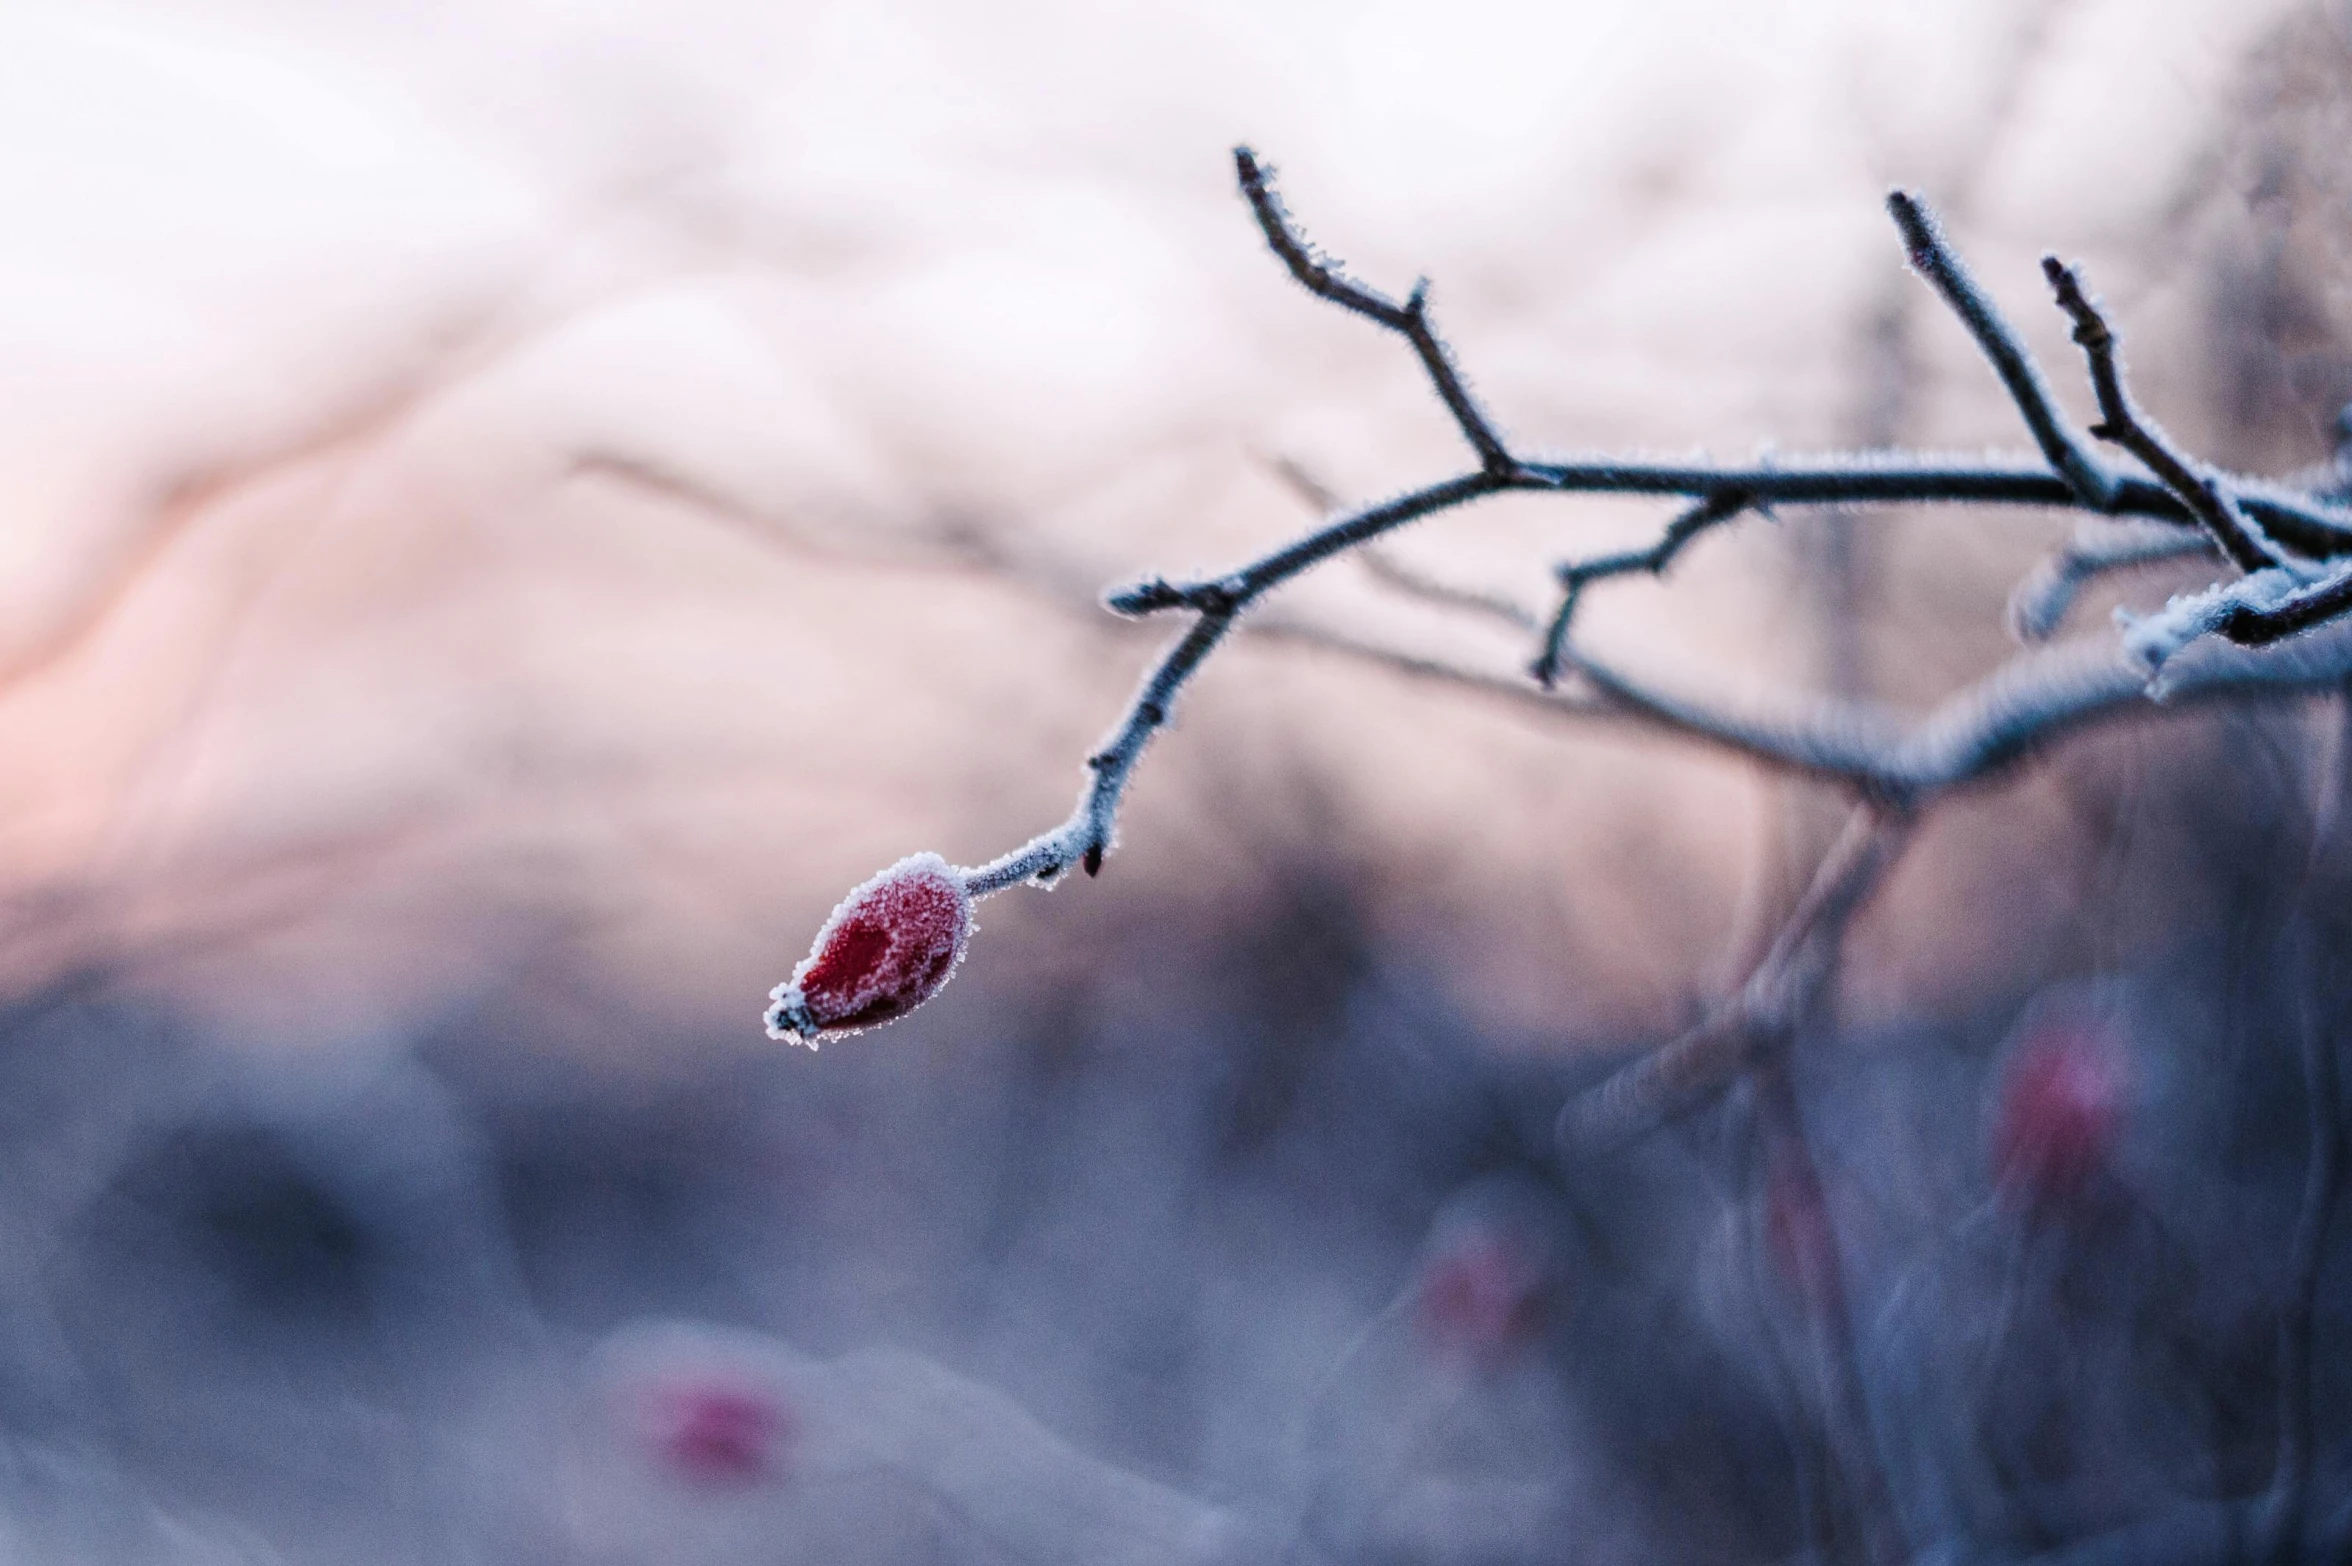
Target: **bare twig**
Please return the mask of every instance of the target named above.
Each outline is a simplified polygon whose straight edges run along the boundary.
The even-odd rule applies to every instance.
[[[1432,605],[1473,615],[1519,632],[1532,633],[1541,630],[1540,620],[1523,605],[1498,594],[1440,581],[1402,563],[1384,549],[1369,545],[1357,555],[1373,579],[1407,596]]]
[[[1237,146],[1233,156],[1240,186],[1271,248],[1300,283],[1316,294],[1404,336],[1412,346],[1440,398],[1479,458],[1483,471],[1496,476],[1514,475],[1521,467],[1465,383],[1446,343],[1437,335],[1427,316],[1428,280],[1418,280],[1402,304],[1348,277],[1335,260],[1319,252],[1295,227],[1272,183],[1272,170],[1260,163],[1250,148]]]
[[[2213,542],[2202,532],[2142,519],[2112,520],[2087,518],[2078,524],[2069,542],[2046,558],[2015,588],[2007,608],[2011,632],[2022,642],[2044,641],[2056,631],[2085,587],[2110,572],[2211,551]]]
[[[1326,558],[1432,512],[1448,509],[1496,490],[1500,482],[1480,472],[1428,486],[1335,523],[1229,577],[1177,587],[1157,578],[1109,598],[1109,606],[1119,613],[1139,614],[1180,607],[1195,611],[1199,618],[1153,668],[1117,727],[1086,763],[1092,775],[1075,812],[1064,824],[996,860],[965,872],[966,889],[977,898],[1025,881],[1051,882],[1075,863],[1097,874],[1110,846],[1125,785],[1149,740],[1167,721],[1177,695],[1245,608],[1267,591]]]
[[[1674,693],[1571,647],[1574,669],[1586,687],[1544,691],[1502,674],[1396,648],[1323,625],[1260,615],[1244,623],[1250,635],[1279,639],[1361,660],[1409,678],[1467,689],[1544,717],[1627,722],[1719,749],[1777,770],[1838,783],[1857,795],[1923,808],[1944,791],[1989,783],[2043,746],[2078,730],[2151,711],[2144,678],[2120,659],[2104,637],[2026,650],[1908,724],[1893,710],[1871,703],[1820,699],[1765,714],[1734,712]],[[2165,706],[2172,710],[2207,700],[2266,696],[2295,697],[2336,687],[2352,670],[2352,636],[2333,631],[2289,660],[2284,652],[2257,655],[2226,647],[2192,650],[2168,669]]]
[[[1685,495],[1697,500],[1737,495],[1750,507],[1896,502],[2068,507],[2077,503],[2064,481],[2033,465],[1902,453],[1863,454],[1736,467],[1623,460],[1527,463],[1511,474],[1469,473],[1432,484],[1351,513],[1228,575],[1178,585],[1156,577],[1111,596],[1107,604],[1121,614],[1144,614],[1178,609],[1206,611],[1245,603],[1316,564],[1428,515],[1509,491]],[[2161,487],[2143,480],[2124,480],[2116,506],[2120,512],[2186,520],[2184,504]]]
[[[2092,433],[2131,452],[2178,497],[2230,561],[2247,574],[2284,563],[2286,555],[2241,508],[2231,490],[2173,446],[2167,435],[2135,409],[2123,382],[2116,337],[2107,320],[2082,289],[2077,274],[2054,256],[2045,257],[2042,266],[2060,307],[2074,323],[2074,339],[2085,351],[2102,419]]]
[[[2015,333],[1944,238],[1930,211],[1912,194],[1899,190],[1890,193],[1886,204],[1903,237],[1910,262],[1961,319],[2011,395],[2041,451],[2084,506],[2100,512],[2111,508],[2123,480],[2099,460],[2058,407],[2049,387]]]
[[[1403,563],[1385,548],[1367,544],[1356,551],[1356,559],[1377,582],[1418,601],[1499,623],[1512,631],[1532,634],[1540,629],[1541,621],[1526,607],[1502,595],[1439,580]],[[1335,493],[1294,458],[1279,456],[1269,459],[1274,472],[1320,515],[1328,516],[1343,508]]]
[[[2216,624],[2216,632],[2231,641],[2246,646],[2267,645],[2334,620],[2352,608],[2352,572],[2339,571],[2267,607],[2237,604]]]
[[[1563,565],[1556,570],[1563,592],[1530,672],[1537,683],[1548,689],[1556,683],[1572,618],[1584,588],[1591,582],[1638,571],[1660,576],[1684,548],[1702,532],[1737,517],[1755,503],[1751,493],[1733,486],[1705,495],[1674,518],[1651,547]]]

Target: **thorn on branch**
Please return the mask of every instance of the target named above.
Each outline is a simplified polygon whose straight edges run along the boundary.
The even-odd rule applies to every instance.
[[[2053,255],[2044,257],[2043,268],[2058,305],[2073,323],[2073,339],[2084,349],[2102,418],[2091,433],[2134,454],[2182,503],[2234,565],[2247,574],[2289,562],[2287,556],[2240,507],[2228,491],[2176,449],[2160,429],[2137,413],[2124,386],[2114,330],[2083,288],[2076,272]]]

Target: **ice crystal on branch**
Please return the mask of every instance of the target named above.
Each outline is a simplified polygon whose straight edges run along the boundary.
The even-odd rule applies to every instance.
[[[820,928],[810,954],[774,992],[764,1020],[770,1037],[817,1045],[820,1035],[850,1033],[900,1017],[938,992],[963,956],[972,928],[972,901],[963,876],[936,853],[920,853],[899,861],[851,891]]]

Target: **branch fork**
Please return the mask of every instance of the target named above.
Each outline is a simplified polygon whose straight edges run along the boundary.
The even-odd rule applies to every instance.
[[[1846,788],[1866,823],[1748,982],[1715,1019],[1561,1119],[1568,1140],[1610,1140],[1719,1088],[1751,1063],[1758,1041],[1784,1037],[1827,980],[1843,928],[1894,862],[1918,813],[1946,792],[1986,781],[2071,729],[2142,709],[2150,693],[2205,695],[2316,689],[2352,674],[2352,626],[2334,627],[2352,605],[2352,515],[2333,501],[2196,464],[2136,410],[2125,388],[2114,331],[2071,269],[2052,258],[2044,272],[2084,351],[2102,417],[2086,432],[2067,419],[2030,354],[1916,197],[1897,191],[1887,201],[1912,266],[1954,312],[2009,393],[2036,448],[2031,459],[1953,457],[1897,451],[1725,464],[1594,458],[1534,459],[1516,454],[1472,391],[1433,320],[1425,280],[1397,299],[1353,277],[1294,224],[1264,163],[1246,146],[1233,153],[1238,186],[1272,252],[1300,286],[1404,339],[1475,460],[1465,471],[1354,509],[1330,508],[1315,530],[1234,571],[1187,582],[1152,576],[1103,600],[1121,616],[1188,613],[1192,621],[1151,668],[1114,729],[1089,757],[1077,807],[1064,823],[990,862],[957,873],[975,899],[1020,883],[1053,884],[1074,867],[1096,875],[1115,844],[1119,806],[1143,754],[1208,656],[1241,624],[1532,704],[1549,714],[1639,722]],[[1859,703],[1812,701],[1777,717],[1746,716],[1660,690],[1577,647],[1571,632],[1584,593],[1615,576],[1664,574],[1696,539],[1749,513],[1789,506],[1902,503],[2029,506],[2086,513],[2086,531],[2045,570],[2028,631],[2046,635],[2083,583],[2103,572],[2214,548],[2242,574],[2127,628],[2128,662],[2111,638],[2026,651],[1916,723]],[[1419,520],[1510,492],[1652,494],[1683,502],[1649,546],[1560,564],[1553,612],[1540,618],[1494,597],[1421,579],[1366,547]],[[1393,588],[1499,619],[1540,639],[1524,686],[1252,612],[1267,594],[1330,557],[1356,552]],[[2261,657],[2241,650],[2324,626],[2325,633]],[[2117,445],[2146,468],[2148,477],[2108,464],[2096,444]],[[2212,633],[2235,646],[2213,654],[2188,645]]]

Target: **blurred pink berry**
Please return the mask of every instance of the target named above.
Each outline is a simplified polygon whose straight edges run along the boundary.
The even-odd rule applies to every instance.
[[[645,1390],[640,1411],[645,1437],[664,1463],[679,1476],[702,1484],[739,1485],[780,1477],[786,1450],[794,1431],[789,1409],[771,1392],[717,1381],[693,1380],[660,1384]]]
[[[1542,1269],[1504,1235],[1487,1230],[1462,1234],[1432,1255],[1424,1266],[1418,1285],[1415,1321],[1424,1340],[1443,1353],[1487,1365],[1501,1362],[1537,1336],[1543,1326]]]
[[[1819,1185],[1786,1160],[1776,1160],[1765,1186],[1765,1239],[1767,1252],[1778,1275],[1807,1300],[1819,1306],[1835,1299],[1838,1270],[1837,1240]]]
[[[2124,1111],[2124,1064],[2115,1040],[2105,1029],[2077,1019],[2038,1028],[2019,1045],[2003,1075],[1992,1134],[1991,1152],[1994,1177],[2004,1191],[2034,1206],[2075,1196],[2111,1156],[2120,1133]]]
[[[770,1037],[814,1043],[821,1033],[850,1033],[891,1020],[930,998],[944,985],[963,955],[972,927],[972,902],[958,873],[935,853],[920,853],[901,860],[853,890],[834,910],[789,982],[773,991],[765,1019]]]

